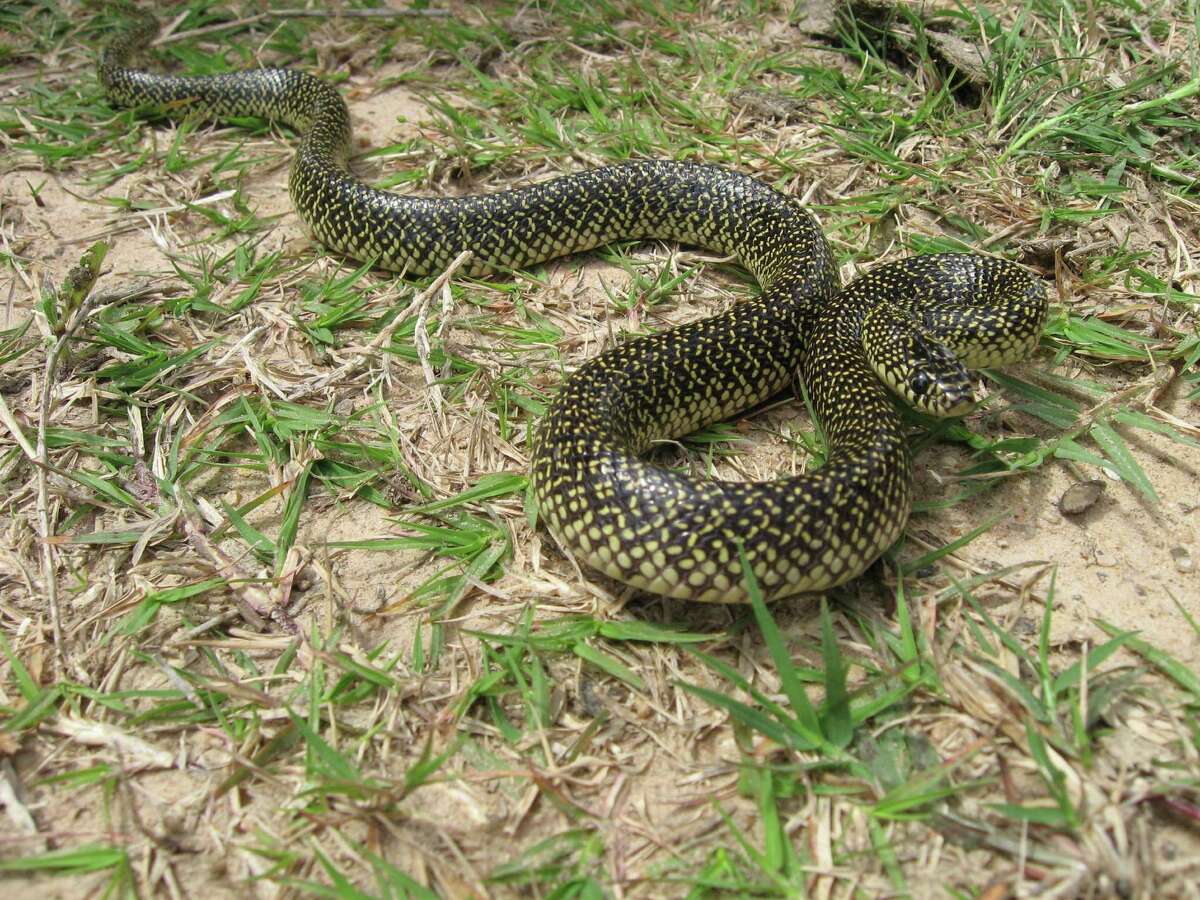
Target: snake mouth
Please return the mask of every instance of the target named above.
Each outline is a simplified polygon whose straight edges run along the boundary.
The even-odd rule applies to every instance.
[[[973,410],[979,401],[972,385],[945,385],[940,392],[940,398],[935,415],[942,418],[956,417],[965,415]]]

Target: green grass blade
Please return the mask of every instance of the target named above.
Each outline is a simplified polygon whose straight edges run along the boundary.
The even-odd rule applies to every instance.
[[[1104,422],[1096,422],[1089,431],[1123,479],[1133,486],[1150,501],[1157,504],[1159,499],[1154,487],[1116,430]]]
[[[794,717],[792,725],[804,743],[818,745],[825,741],[817,714],[796,671],[785,642],[764,601],[758,584],[743,548],[739,547],[739,553],[742,569],[754,616],[777,671],[784,691],[791,705]]]
[[[825,698],[821,712],[822,733],[833,746],[842,749],[848,746],[853,738],[854,728],[847,685],[847,667],[835,637],[827,602],[822,598],[820,612],[822,639],[821,643],[825,674]]]

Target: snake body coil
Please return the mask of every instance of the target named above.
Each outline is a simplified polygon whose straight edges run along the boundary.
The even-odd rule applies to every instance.
[[[825,590],[858,575],[900,535],[910,508],[911,462],[904,434],[883,382],[934,414],[959,413],[973,396],[964,366],[995,365],[1025,357],[1037,342],[1046,312],[1042,285],[1011,262],[964,254],[921,256],[878,268],[841,289],[831,252],[815,220],[798,202],[743,174],[713,166],[649,160],[587,171],[515,190],[451,199],[400,196],[364,186],[346,168],[351,131],[347,106],[333,87],[307,73],[266,68],[221,76],[176,77],[130,68],[130,56],[154,34],[154,22],[142,18],[102,53],[98,74],[110,100],[122,105],[163,107],[213,118],[252,115],[282,120],[303,134],[290,174],[289,189],[296,209],[322,244],[352,257],[413,275],[441,272],[462,250],[472,250],[471,273],[533,264],[621,239],[672,239],[736,255],[762,286],[761,296],[717,316],[624,344],[590,361],[568,378],[537,430],[532,457],[533,487],[542,517],[561,542],[590,565],[629,585],[676,598],[734,603],[748,599],[738,552],[741,546],[767,599]],[[705,481],[665,469],[639,458],[649,446],[745,410],[785,388],[797,374],[804,380],[828,441],[828,461],[814,473],[760,483]]]

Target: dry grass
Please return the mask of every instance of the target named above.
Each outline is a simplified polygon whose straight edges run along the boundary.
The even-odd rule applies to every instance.
[[[613,341],[712,312],[754,291],[738,269],[687,248],[629,245],[488,281],[451,277],[414,285],[325,254],[307,239],[284,194],[289,137],[262,123],[183,123],[110,110],[91,75],[96,51],[118,18],[96,6],[19,4],[0,9],[0,284],[8,318],[0,339],[0,525],[0,869],[20,895],[618,896],[1196,896],[1200,873],[1200,593],[1197,582],[1197,268],[1196,12],[1188,3],[959,7],[873,4],[801,14],[757,2],[447,6],[444,17],[286,17],[192,2],[162,65],[202,73],[267,62],[302,66],[341,79],[363,145],[359,174],[396,190],[453,194],[500,187],[635,155],[725,162],[806,198],[820,215],[846,274],[908,253],[967,247],[1024,261],[1056,289],[1056,307],[1037,359],[989,379],[991,399],[962,423],[913,422],[919,504],[905,539],[869,574],[822,605],[726,609],[655,600],[577,571],[530,521],[525,482],[529,430],[565,372]],[[823,447],[800,402],[790,398],[664,451],[663,462],[725,477],[764,478],[818,464]]]

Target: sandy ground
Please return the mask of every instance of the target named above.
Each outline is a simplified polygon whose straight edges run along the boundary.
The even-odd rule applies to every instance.
[[[1128,441],[1163,502],[1152,506],[1127,485],[1086,468],[1050,463],[951,508],[913,517],[903,558],[943,544],[995,516],[999,523],[960,552],[945,567],[959,577],[1021,563],[1002,590],[987,588],[982,595],[1003,627],[1023,636],[1035,634],[1051,587],[1047,564],[1054,567],[1052,647],[1073,655],[1103,639],[1093,619],[1140,632],[1144,639],[1194,668],[1200,667],[1200,642],[1180,613],[1180,606],[1200,616],[1200,451],[1140,431]],[[669,695],[635,695],[576,669],[556,672],[556,704],[570,727],[586,721],[588,708],[605,709],[620,725],[597,738],[604,762],[581,768],[575,789],[592,802],[589,813],[619,824],[628,844],[610,845],[614,873],[655,858],[657,841],[697,842],[722,827],[708,800],[724,797],[740,821],[753,822],[754,807],[737,806],[736,743],[718,711]],[[0,272],[5,328],[27,320],[42,280],[58,283],[89,242],[102,236],[112,242],[101,287],[109,290],[146,280],[177,287],[164,251],[179,252],[207,235],[210,223],[186,211],[115,215],[96,202],[90,162],[48,173],[26,156],[13,152],[0,180],[0,229],[4,248],[31,261],[27,267]],[[552,833],[531,784],[487,775],[513,760],[473,759],[475,778],[427,787],[392,861],[467,896],[478,879],[488,842]],[[634,597],[603,578],[583,581],[544,534],[532,531],[515,506],[506,524],[515,539],[509,574],[457,610],[457,626],[506,633],[531,593],[541,597],[541,613],[582,612],[673,622],[696,631],[721,631],[732,619],[728,610]],[[213,834],[198,834],[202,805],[236,750],[215,733],[189,737],[186,752],[196,770],[147,773],[134,782],[149,830],[179,835],[185,852],[199,851],[197,860],[174,865],[212,888],[208,896],[238,895],[247,860],[225,863],[217,850],[270,818],[272,804],[289,802],[290,791],[259,791]],[[315,603],[303,616],[327,623],[350,609],[349,623],[364,643],[385,638],[408,650],[420,619],[389,613],[390,605],[429,574],[419,555],[350,551],[330,561],[341,588],[341,611]],[[476,438],[486,419],[454,417],[443,440],[405,421],[427,479],[449,491],[462,486],[465,473],[524,470],[526,446],[491,441],[480,451]],[[534,302],[549,313],[569,302],[588,327],[570,335],[573,361],[593,355],[610,334],[600,282],[620,291],[630,279],[626,271],[594,261],[555,263]],[[401,86],[376,92],[366,80],[349,88],[357,139],[363,147],[381,147],[412,136],[426,115],[422,99]],[[265,137],[251,147],[279,165],[263,165],[246,191],[260,216],[279,216],[262,248],[302,252],[310,243],[286,196],[286,150]],[[753,449],[718,471],[725,476],[769,477],[796,465],[795,455],[773,432],[804,420],[802,403],[787,401],[743,424]],[[338,500],[302,521],[299,544],[318,549],[324,541],[387,534],[395,529],[384,512],[366,503]],[[917,501],[943,500],[962,489],[953,476],[970,462],[959,446],[938,444],[920,454],[915,471]],[[157,199],[163,211],[205,192],[194,175],[170,182],[152,164],[105,189],[104,194]],[[53,820],[57,837],[104,832],[103,815],[93,804],[72,809],[69,791],[54,789],[39,797],[38,818]],[[453,641],[439,676],[410,690],[423,699],[454,696],[480,666],[464,643]],[[821,799],[806,814],[818,833],[831,831],[870,847],[864,820]],[[104,658],[111,684],[127,689],[162,685],[154,670],[138,670],[127,647]],[[723,297],[690,285],[661,315],[666,322],[686,320],[721,306]],[[1105,482],[1101,497],[1081,515],[1061,512],[1061,497],[1082,474]],[[287,640],[236,629],[212,645],[272,657]],[[626,660],[656,673],[650,684],[665,684],[680,673],[676,657],[641,647]],[[415,416],[427,409],[418,372],[395,372],[398,409]],[[1159,408],[1198,429],[1200,412],[1175,382],[1156,401]],[[432,722],[395,720],[397,758],[412,759]],[[816,629],[812,604],[781,604],[780,621],[790,633],[812,635]],[[1156,842],[1167,860],[1195,851],[1195,833],[1165,825]],[[207,496],[244,500],[268,484],[241,477],[227,484],[197,484]],[[1141,734],[1131,712],[1133,736],[1122,737],[1131,766],[1162,738],[1147,721]],[[297,366],[296,345],[284,333],[260,347],[266,360]],[[35,890],[41,896],[81,896],[99,882],[90,878],[71,883],[47,882]],[[867,607],[887,599],[870,576],[849,592],[846,603]],[[67,617],[74,634],[94,614],[85,595],[69,599]],[[268,532],[279,525],[281,498],[257,509],[251,521]],[[921,850],[932,873],[950,860],[939,837]],[[999,411],[1000,427],[1037,432],[1036,420]],[[1156,374],[1116,372],[1104,375],[1118,390]],[[269,323],[283,301],[268,295],[252,321]],[[173,128],[145,129],[145,142],[168,146]],[[126,578],[119,561],[95,567],[115,584]],[[1015,372],[1032,376],[1052,365],[1044,354]],[[1066,293],[1054,302],[1087,309],[1088,299]],[[692,665],[686,677],[718,685],[711,673]],[[86,425],[89,404],[83,398],[72,415],[76,425]],[[4,602],[28,609],[12,581]],[[156,746],[174,753],[174,737],[149,737]],[[965,853],[955,866],[984,862],[987,855]],[[370,178],[386,167],[367,162],[359,171]],[[2,86],[12,100],[24,88],[11,80]],[[1055,371],[1070,378],[1080,373],[1070,362]],[[679,733],[658,732],[662,721],[680,725]],[[20,422],[30,422],[31,408],[16,406]],[[438,841],[454,832],[454,850]],[[473,861],[459,869],[456,852]]]

